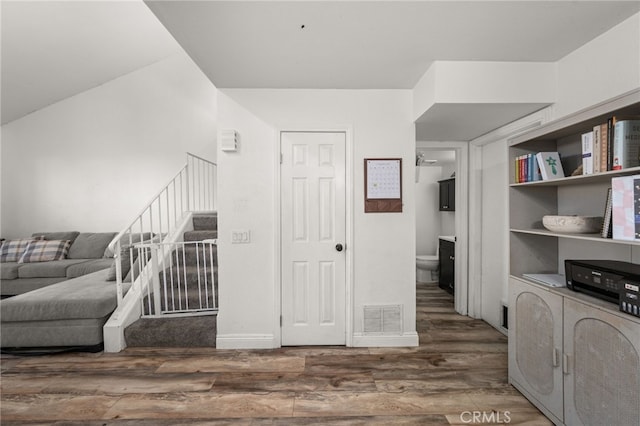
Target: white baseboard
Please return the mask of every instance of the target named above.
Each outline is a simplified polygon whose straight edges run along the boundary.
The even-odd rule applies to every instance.
[[[270,349],[279,347],[275,341],[275,336],[271,334],[264,335],[252,334],[218,334],[216,338],[216,348],[221,349]]]
[[[419,338],[417,332],[408,332],[401,335],[375,335],[359,333],[354,333],[353,338],[353,347],[415,347],[419,345]]]

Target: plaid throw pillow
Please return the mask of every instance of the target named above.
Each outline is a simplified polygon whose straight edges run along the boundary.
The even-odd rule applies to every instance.
[[[0,262],[17,262],[25,251],[29,243],[41,238],[25,238],[23,239],[7,240],[3,242],[0,248]]]
[[[66,258],[71,244],[71,240],[38,240],[29,243],[24,253],[19,259],[18,263],[28,263],[61,260]]]

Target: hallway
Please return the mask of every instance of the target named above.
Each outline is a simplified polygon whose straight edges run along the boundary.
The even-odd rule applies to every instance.
[[[229,351],[201,348],[185,349],[132,348],[118,354],[67,354],[27,358],[2,355],[2,367],[0,416],[3,425],[48,424],[81,425],[221,425],[234,424],[255,425],[272,424],[295,425],[355,424],[368,425],[437,425],[460,424],[481,423],[497,423],[549,425],[548,420],[507,382],[507,338],[483,322],[458,315],[453,310],[451,296],[432,283],[417,286],[417,325],[421,346],[414,348],[295,347],[270,350]]]

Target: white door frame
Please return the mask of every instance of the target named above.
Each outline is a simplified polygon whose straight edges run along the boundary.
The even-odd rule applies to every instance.
[[[469,188],[472,183],[469,179],[470,162],[469,155],[469,142],[437,142],[417,141],[415,147],[437,150],[454,150],[456,158],[456,178],[455,183],[456,203],[455,232],[456,236],[455,253],[455,309],[459,314],[477,317],[480,313],[475,308],[480,299],[476,290],[475,286],[480,286],[479,280],[469,280],[469,265],[477,265],[476,256],[480,254],[469,248],[476,245],[476,241],[471,241],[469,233]]]
[[[321,133],[345,133],[345,165],[346,229],[345,254],[346,258],[345,269],[345,336],[346,346],[353,346],[353,297],[354,293],[353,264],[354,242],[353,235],[353,157],[352,128],[343,126],[334,128],[318,127],[301,128],[297,127],[283,127],[276,130],[276,143],[277,149],[274,150],[274,166],[275,180],[277,189],[274,193],[275,224],[274,229],[274,239],[275,243],[274,252],[274,316],[273,320],[274,338],[274,347],[282,347],[281,318],[282,275],[281,266],[282,259],[281,250],[282,246],[281,235],[281,193],[282,189],[281,174],[281,156],[282,144],[281,135],[288,132]]]

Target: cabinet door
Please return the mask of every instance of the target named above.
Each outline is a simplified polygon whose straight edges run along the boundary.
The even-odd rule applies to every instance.
[[[511,383],[523,393],[549,417],[561,423],[563,416],[563,376],[561,366],[563,322],[562,315],[563,308],[562,297],[521,280],[510,278],[509,285],[509,376]]]
[[[455,180],[450,180],[451,181],[448,181],[447,189],[448,197],[447,195],[448,201],[448,211],[455,211]]]
[[[565,317],[564,332],[565,340],[563,366],[565,373],[565,423],[573,425],[639,425],[640,393],[640,324],[631,318],[626,318],[565,298],[564,307]]]
[[[455,179],[446,179],[448,180],[439,181],[439,211],[455,211]]]
[[[454,295],[455,263],[455,243],[444,240],[439,240],[439,287]]]
[[[440,182],[439,183],[439,210],[442,211],[447,211],[448,209],[448,199],[449,195],[448,188],[449,186],[446,181],[442,181]]]

